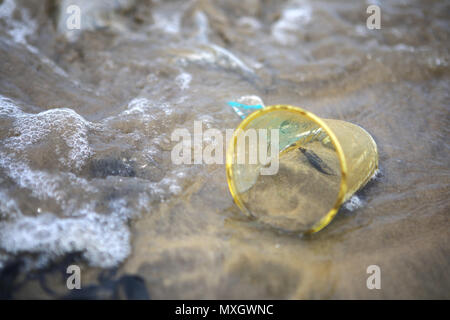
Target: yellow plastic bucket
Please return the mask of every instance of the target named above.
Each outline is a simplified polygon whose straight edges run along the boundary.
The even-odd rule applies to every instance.
[[[333,219],[341,205],[368,182],[378,167],[378,156],[376,143],[367,131],[356,125],[341,120],[323,119],[298,107],[287,105],[275,105],[265,107],[248,115],[241,123],[235,131],[228,146],[226,157],[226,169],[228,185],[235,202],[246,215],[271,226],[287,231],[313,233],[322,229]],[[278,141],[268,139],[268,147],[273,152],[277,152],[278,170],[276,174],[262,175],[261,170],[267,163],[250,163],[248,154],[252,151],[250,146],[245,149],[240,148],[241,139],[250,128],[258,132],[278,130]]]

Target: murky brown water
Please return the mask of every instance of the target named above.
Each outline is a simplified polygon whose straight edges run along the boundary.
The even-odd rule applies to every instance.
[[[81,253],[75,261],[82,266],[83,287],[98,284],[97,275],[104,269],[117,268],[115,278],[128,274],[139,276],[152,298],[279,298],[283,299],[334,298],[450,298],[450,222],[450,143],[449,64],[450,4],[445,1],[390,1],[381,3],[381,30],[366,29],[368,2],[360,1],[119,1],[107,5],[99,1],[2,1],[0,7],[0,264],[4,269],[18,259],[25,262],[19,274],[5,271],[0,285],[12,287],[14,298],[54,298],[28,270],[48,266],[70,253]],[[204,128],[235,128],[241,120],[226,103],[245,95],[257,95],[267,104],[296,104],[322,117],[346,120],[362,126],[372,134],[379,147],[380,174],[340,211],[334,221],[318,234],[306,237],[278,232],[244,218],[228,193],[224,165],[174,165],[169,157],[174,143],[169,139],[174,128],[188,128],[192,133],[194,121],[203,121]],[[62,8],[70,2],[82,5],[82,33],[66,30]],[[62,275],[52,269],[46,273],[45,284],[61,296],[68,294]],[[378,265],[381,269],[381,290],[367,290],[367,266]],[[12,285],[11,275],[27,279],[20,287]]]

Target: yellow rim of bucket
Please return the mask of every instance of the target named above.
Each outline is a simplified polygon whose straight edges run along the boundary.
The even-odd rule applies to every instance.
[[[314,122],[324,129],[330,138],[337,153],[340,164],[341,174],[341,178],[340,189],[335,203],[331,210],[322,218],[316,223],[315,223],[311,229],[306,231],[306,233],[314,233],[322,229],[329,224],[337,213],[344,199],[347,189],[347,166],[345,157],[341,146],[337,138],[333,132],[322,119],[312,113],[306,111],[299,107],[295,107],[290,105],[271,105],[252,113],[240,123],[234,132],[226,152],[226,170],[227,180],[230,192],[237,206],[248,215],[254,217],[254,216],[244,205],[236,189],[232,170],[234,154],[237,146],[237,135],[240,130],[245,131],[251,121],[261,116],[274,111],[285,110],[290,112],[297,113]]]

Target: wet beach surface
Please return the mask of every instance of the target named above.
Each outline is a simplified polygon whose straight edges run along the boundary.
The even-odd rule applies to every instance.
[[[450,4],[445,1],[391,1],[381,3],[381,30],[366,29],[368,1],[167,1],[123,0],[111,2],[74,1],[82,8],[82,31],[67,31],[63,9],[70,1],[0,1],[0,296],[8,298],[203,299],[309,299],[450,298],[450,115],[449,82]],[[171,134],[177,127],[193,131],[194,121],[202,121],[203,128],[234,129],[241,120],[226,103],[248,95],[258,95],[265,104],[296,104],[324,118],[340,119],[358,124],[371,133],[378,145],[380,173],[344,207],[328,227],[311,236],[284,233],[251,221],[241,214],[228,191],[224,165],[174,165],[171,160]],[[76,292],[67,290],[65,269],[70,263],[81,266],[83,290]],[[379,265],[382,273],[382,290],[367,290],[368,265]]]

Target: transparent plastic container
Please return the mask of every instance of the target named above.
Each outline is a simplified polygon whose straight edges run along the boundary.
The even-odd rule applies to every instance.
[[[287,105],[274,105],[265,107],[250,114],[244,119],[234,133],[227,150],[226,161],[227,178],[230,191],[236,203],[245,214],[261,222],[285,231],[312,233],[317,232],[329,224],[336,214],[341,205],[368,182],[378,168],[378,156],[376,143],[367,131],[354,124],[339,120],[323,119],[298,107]],[[261,169],[268,167],[267,163],[251,162],[249,154],[256,151],[254,146],[240,147],[239,137],[250,129],[259,132],[267,131],[267,147],[270,151],[277,152],[278,170],[276,174],[263,175]],[[270,129],[278,130],[278,143],[270,140]]]

